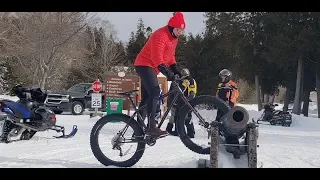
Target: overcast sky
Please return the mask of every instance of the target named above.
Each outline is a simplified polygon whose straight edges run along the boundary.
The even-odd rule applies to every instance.
[[[116,29],[118,38],[123,41],[127,42],[129,38],[131,31],[136,31],[137,24],[139,18],[142,18],[146,27],[150,26],[154,30],[163,26],[167,24],[168,21],[172,15],[172,12],[101,12],[100,14],[103,18],[108,20],[112,22]],[[191,33],[195,34],[203,32],[205,26],[203,22],[204,18],[203,16],[204,12],[183,12],[185,18],[186,26],[186,33],[192,32]]]

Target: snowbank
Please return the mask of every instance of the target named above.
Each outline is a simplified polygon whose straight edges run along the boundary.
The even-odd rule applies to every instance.
[[[2,95],[0,95],[0,99],[8,99],[14,101],[16,101],[20,99],[16,96]]]
[[[57,115],[57,124],[65,126],[67,132],[69,132],[75,123],[78,127],[78,132],[72,139],[46,139],[58,134],[52,131],[38,132],[31,141],[15,142],[8,144],[0,144],[0,167],[6,167],[10,168],[14,167],[33,168],[37,167],[46,168],[106,168],[102,164],[98,162],[92,153],[89,140],[91,130],[94,124],[99,117],[92,118],[88,115],[75,116],[67,114]],[[265,125],[259,125],[258,154],[258,165],[263,164],[263,168],[294,168],[299,167],[301,168],[320,167],[320,118],[306,117],[302,115],[293,115],[293,124],[289,127]],[[147,146],[146,150],[143,156],[133,168],[153,167],[158,168],[193,168],[197,167],[197,160],[200,158],[210,159],[208,155],[200,155],[193,152],[184,146],[178,137],[169,136],[158,140],[156,144],[152,147]],[[221,146],[218,159],[220,168],[237,168],[246,167],[247,158],[245,155],[238,159],[233,159],[232,154],[225,152],[224,146]],[[263,112],[258,110],[256,104],[238,104],[248,110],[250,118],[258,118]],[[0,98],[7,99],[16,100],[19,98],[0,94]],[[283,105],[279,104],[277,108],[281,109]],[[105,130],[104,132],[110,132]]]

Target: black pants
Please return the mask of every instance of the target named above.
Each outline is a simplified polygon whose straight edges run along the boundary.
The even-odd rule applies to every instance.
[[[225,114],[222,110],[218,109],[216,118],[217,119],[215,120],[220,122],[221,119]],[[230,102],[229,101],[229,105],[232,109],[234,107],[234,103]]]
[[[264,121],[267,121],[272,119],[273,117],[273,112],[269,110],[265,110],[265,112],[264,110],[265,114],[263,118]]]
[[[178,97],[178,98],[175,102],[172,107],[172,110],[174,110],[174,116],[177,116],[178,113],[184,104],[184,103],[181,97]],[[172,93],[168,96],[167,101],[167,106],[170,106],[174,99],[174,96],[177,95],[178,92],[174,93]],[[176,89],[176,85],[173,83],[171,83],[169,91],[170,93],[175,87]],[[173,117],[174,119],[174,123],[175,121],[175,117]],[[191,112],[190,115],[191,117]]]
[[[149,127],[156,127],[155,116],[157,106],[157,102],[160,94],[160,89],[159,84],[155,70],[153,68],[145,66],[136,66],[135,69],[137,73],[141,80],[141,103],[138,105],[141,106],[147,104],[147,114],[149,122]],[[140,114],[144,114],[144,112],[140,112]],[[144,116],[143,119],[145,118]]]
[[[186,124],[188,134],[195,134],[194,126],[192,122],[191,123],[192,116],[192,112],[189,112],[185,121],[185,126]],[[177,97],[179,98],[177,99],[174,106],[173,107],[175,112],[174,115],[174,123],[176,119],[175,118],[178,114],[184,105],[185,104],[182,98],[181,97]],[[173,102],[174,96],[177,94],[172,94],[168,96],[167,103],[168,106]],[[169,91],[173,90],[175,88],[175,84],[172,83],[170,87]]]
[[[229,136],[231,137],[225,137],[225,139],[226,143],[231,144],[239,144],[239,141],[237,137]],[[216,121],[220,122],[222,117],[226,114],[222,111],[223,110],[218,109],[216,119]],[[234,103],[230,102],[229,105],[232,109],[234,107]]]

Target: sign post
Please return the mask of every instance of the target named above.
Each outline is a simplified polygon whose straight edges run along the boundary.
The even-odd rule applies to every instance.
[[[98,80],[93,82],[92,86],[92,90],[95,92],[91,94],[91,107],[94,108],[95,108],[95,116],[97,116],[98,108],[101,108],[102,106],[102,95],[99,93],[102,89],[102,85],[100,81],[99,82],[99,78]]]

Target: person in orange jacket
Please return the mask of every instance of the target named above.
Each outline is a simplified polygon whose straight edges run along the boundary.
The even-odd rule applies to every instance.
[[[218,88],[216,93],[216,96],[225,101],[232,109],[235,105],[236,107],[237,100],[239,96],[239,91],[236,83],[235,82],[231,80],[232,74],[228,69],[224,69],[220,71],[219,75],[221,78],[222,82],[218,84]],[[240,158],[240,148],[237,146],[226,146],[226,151],[233,154],[236,159]],[[233,137],[225,137],[225,140],[227,144],[239,144],[239,140],[237,138]],[[217,112],[216,120],[220,122],[221,118],[225,115],[219,108]]]
[[[237,85],[234,81],[231,80],[232,74],[228,69],[224,69],[220,71],[219,75],[221,78],[222,82],[218,84],[218,88],[215,95],[224,101],[232,108],[236,105],[238,97],[239,97],[239,91]]]
[[[170,19],[167,25],[160,28],[151,34],[145,45],[137,56],[134,63],[135,69],[137,73],[141,80],[141,102],[139,106],[144,106],[142,105],[147,104],[147,112],[140,112],[144,121],[145,116],[149,117],[148,118],[148,127],[146,130],[146,134],[151,136],[158,137],[168,135],[168,132],[160,129],[156,127],[156,123],[155,116],[157,104],[157,99],[159,98],[160,90],[159,83],[157,78],[157,74],[161,73],[166,76],[168,81],[172,81],[175,80],[175,75],[179,75],[181,78],[181,73],[177,66],[175,56],[176,47],[178,42],[178,37],[183,34],[186,26],[182,12],[176,12]]]

